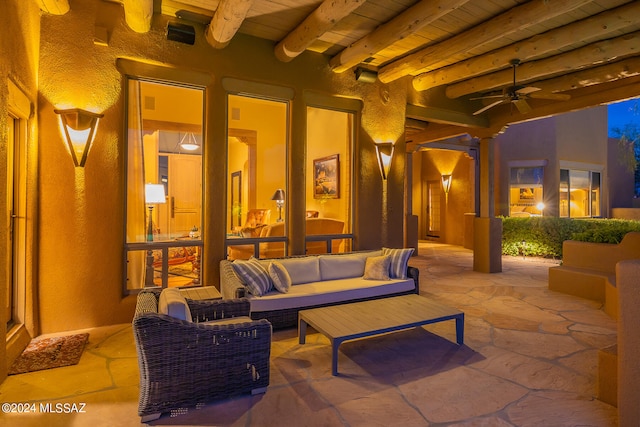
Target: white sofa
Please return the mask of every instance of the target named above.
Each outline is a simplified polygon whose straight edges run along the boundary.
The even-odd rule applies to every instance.
[[[291,287],[286,293],[273,289],[261,296],[252,295],[234,269],[232,261],[226,260],[221,261],[220,269],[221,281],[221,291],[223,299],[229,299],[247,297],[250,303],[250,315],[252,319],[268,319],[275,328],[283,328],[297,325],[297,312],[303,309],[413,293],[419,293],[418,269],[406,266],[406,278],[392,278],[385,280],[370,280],[364,278],[365,264],[368,257],[382,256],[382,250],[341,254],[328,254],[272,259],[262,259],[258,261],[267,269],[270,263],[276,261],[286,269],[291,279]]]

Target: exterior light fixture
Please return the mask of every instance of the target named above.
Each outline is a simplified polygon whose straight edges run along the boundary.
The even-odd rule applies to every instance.
[[[54,109],[54,112],[60,116],[61,125],[75,165],[76,166],[84,167],[85,162],[96,132],[99,119],[103,117],[103,114],[98,114],[78,109],[72,109],[60,110]]]
[[[276,205],[278,209],[279,216],[277,220],[277,222],[281,222],[283,221],[282,216],[282,208],[284,204],[285,200],[285,193],[283,189],[277,189],[274,194],[272,198],[272,200],[276,201]]]
[[[447,175],[442,175],[441,179],[442,181],[442,186],[445,193],[446,194],[448,195],[451,186],[452,176],[449,174],[445,174]]]
[[[191,151],[197,150],[201,145],[197,140],[194,134],[190,132],[187,132],[182,138],[179,143],[180,147],[186,150]]]
[[[145,201],[147,205],[148,203],[149,214],[146,240],[151,243],[154,239],[153,235],[154,231],[152,217],[153,204],[160,204],[166,202],[165,192],[165,188],[163,184],[145,184]]]
[[[383,180],[386,180],[389,174],[392,159],[394,150],[394,145],[390,142],[385,142],[381,143],[376,143],[375,145],[377,158],[380,171]]]

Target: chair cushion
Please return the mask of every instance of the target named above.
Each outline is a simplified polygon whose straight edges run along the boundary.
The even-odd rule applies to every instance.
[[[178,288],[167,288],[162,290],[159,298],[158,307],[158,313],[168,315],[172,317],[191,322],[192,318],[189,307],[186,300]]]
[[[273,286],[271,279],[267,271],[257,259],[252,257],[248,260],[235,260],[232,264],[234,270],[240,279],[247,288],[248,292],[256,296],[261,296],[271,290]]]
[[[389,280],[390,260],[391,259],[389,255],[381,255],[383,256],[371,257],[367,258],[366,260],[364,272],[364,279],[369,280]]]
[[[277,261],[271,261],[268,267],[268,271],[270,278],[271,278],[275,288],[279,291],[283,293],[288,292],[292,284],[291,278],[285,267],[281,263]]]
[[[204,322],[199,323],[201,324],[206,325],[232,325],[250,322],[254,321],[250,317],[246,316],[237,316],[239,317],[234,317],[212,320]]]
[[[390,278],[407,279],[407,271],[408,261],[414,251],[414,248],[395,249],[387,248],[382,247],[382,255],[390,255],[391,259],[390,264]]]

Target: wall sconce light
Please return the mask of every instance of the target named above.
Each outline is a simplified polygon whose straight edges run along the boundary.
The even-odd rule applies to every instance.
[[[194,134],[195,133],[187,132],[182,138],[179,143],[180,147],[186,150],[191,151],[197,150],[201,145],[196,138]]]
[[[165,189],[164,184],[145,184],[145,203],[148,204],[149,214],[146,240],[151,243],[154,239],[154,229],[153,225],[152,216],[153,204],[160,204],[166,202]]]
[[[278,216],[277,222],[281,222],[283,221],[282,216],[282,208],[284,204],[285,200],[285,193],[283,189],[277,189],[272,198],[272,200],[276,201],[276,205],[278,209],[279,217]]]
[[[72,109],[60,110],[54,109],[55,113],[60,115],[61,123],[67,143],[71,153],[75,166],[84,167],[85,162],[96,132],[99,119],[103,117],[103,114],[98,114],[78,109]]]
[[[442,186],[444,191],[447,196],[448,194],[451,186],[452,176],[449,174],[445,175],[442,175],[441,180],[442,178]]]
[[[377,158],[381,175],[383,180],[386,180],[389,174],[392,159],[394,150],[394,145],[390,142],[385,142],[381,143],[376,143],[375,145]]]

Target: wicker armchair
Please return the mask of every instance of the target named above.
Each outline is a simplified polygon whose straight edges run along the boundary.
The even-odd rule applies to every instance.
[[[243,322],[242,319],[227,321],[221,319],[249,315],[249,302],[245,299],[202,301],[186,300],[193,322],[178,319],[158,312],[159,289],[148,289],[138,293],[136,310],[132,324],[138,358],[140,374],[139,414],[144,422],[159,418],[163,412],[183,413],[186,409],[212,401],[244,393],[264,393],[269,383],[269,364],[272,329],[271,324],[265,320]],[[206,323],[215,320],[219,322]]]

